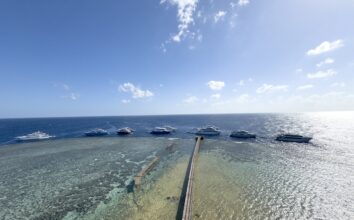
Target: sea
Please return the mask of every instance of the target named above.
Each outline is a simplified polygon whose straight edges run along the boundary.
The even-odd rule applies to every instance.
[[[192,219],[354,219],[354,112],[315,112],[313,113],[188,115],[92,117],[5,119],[0,119],[0,219],[149,219],[175,219],[188,163],[195,144],[194,129],[208,125],[220,127],[221,135],[213,137],[204,137],[197,160],[193,185],[192,208]],[[309,136],[313,138],[309,144],[277,142],[274,137],[283,133],[291,133]],[[40,130],[56,137],[50,140],[18,143],[14,138]],[[257,139],[245,140],[230,138],[229,133],[235,130],[245,130],[257,134]],[[148,133],[153,127],[168,125],[175,127],[176,131],[168,135],[155,136]],[[142,177],[142,184],[138,187],[133,185],[133,178],[153,160],[157,160],[152,169]],[[109,135],[102,137],[85,137],[83,133],[95,128],[102,128],[109,131]],[[129,126],[135,130],[134,134],[123,137],[116,135],[116,129]]]

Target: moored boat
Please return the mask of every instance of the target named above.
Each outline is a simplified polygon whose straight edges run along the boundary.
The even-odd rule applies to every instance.
[[[97,128],[90,131],[86,132],[85,131],[85,135],[90,137],[97,136],[103,136],[108,135],[108,131],[100,128]]]
[[[172,132],[175,132],[176,130],[176,128],[168,125],[166,125],[161,128],[166,128],[168,130]]]
[[[121,128],[117,130],[117,134],[120,135],[126,135],[130,134],[134,132],[134,130],[128,127],[123,127],[125,128]]]
[[[282,135],[278,135],[276,138],[277,141],[290,142],[304,143],[308,143],[312,138],[310,137],[306,137],[301,135],[287,134],[280,134]]]
[[[39,131],[32,133],[27,135],[21,136],[16,137],[16,140],[19,141],[33,141],[46,140],[54,137],[56,136],[47,135],[49,134]]]
[[[199,128],[195,134],[199,135],[214,136],[220,135],[221,132],[220,131],[217,127],[213,126],[207,126],[203,128]]]
[[[245,138],[243,139],[252,138],[256,138],[256,134],[250,133],[247,131],[242,130],[238,131],[233,131],[230,135],[230,137],[237,138]]]
[[[171,130],[169,130],[164,127],[156,127],[149,133],[157,135],[166,134],[170,134],[171,132]]]

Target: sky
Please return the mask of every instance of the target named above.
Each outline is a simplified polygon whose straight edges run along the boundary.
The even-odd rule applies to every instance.
[[[135,0],[124,1],[112,0],[50,0],[23,1],[17,0],[1,0],[0,8],[0,118],[125,115],[234,113],[331,111],[354,111],[354,0],[266,0],[151,0],[147,1]]]

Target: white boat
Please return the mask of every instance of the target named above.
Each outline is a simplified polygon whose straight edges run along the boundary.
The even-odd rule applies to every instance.
[[[290,142],[304,143],[308,143],[312,138],[311,137],[307,137],[299,135],[289,134],[280,134],[282,135],[278,135],[276,138],[277,141]]]
[[[200,135],[215,136],[220,135],[220,131],[217,127],[213,126],[207,126],[203,128],[199,128],[198,131],[194,134]]]
[[[256,138],[256,135],[252,133],[247,132],[249,131],[239,130],[241,131],[233,131],[230,135],[230,137],[237,138]]]
[[[85,131],[85,135],[90,137],[97,136],[103,136],[108,135],[108,131],[105,130],[100,128],[97,128],[90,131],[86,132]]]
[[[51,136],[43,132],[39,131],[32,133],[27,135],[21,136],[16,137],[16,140],[19,141],[31,141],[46,140],[54,137],[56,136]]]
[[[123,127],[125,128],[121,128],[117,130],[117,134],[122,135],[126,135],[130,134],[134,132],[134,130],[128,127]]]
[[[171,132],[171,130],[169,130],[164,127],[156,127],[149,133],[158,135],[163,134],[170,134]]]
[[[177,130],[175,129],[177,128],[167,125],[166,125],[161,128],[167,128],[165,129],[172,131],[170,132],[174,132]]]

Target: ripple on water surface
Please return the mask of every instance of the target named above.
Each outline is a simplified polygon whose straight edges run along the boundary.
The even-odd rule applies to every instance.
[[[354,186],[351,184],[354,180],[350,167],[335,165],[334,157],[325,150],[309,145],[299,144],[283,144],[270,146],[254,143],[241,143],[207,140],[203,144],[198,161],[195,174],[193,205],[193,219],[278,219],[305,219],[309,218],[326,219],[350,219],[354,216],[353,199]]]
[[[5,219],[120,219],[175,219],[184,176],[194,140],[159,138],[128,138],[106,137],[104,138],[87,138],[65,139],[7,146],[0,149],[0,218]],[[193,219],[308,219],[353,219],[354,213],[353,158],[348,154],[343,154],[343,150],[333,151],[327,146],[323,148],[312,145],[284,143],[260,143],[256,141],[238,142],[214,140],[203,140],[196,166],[193,201]],[[153,171],[143,179],[141,190],[128,194],[126,187],[134,176],[150,161],[158,155],[160,159]]]

